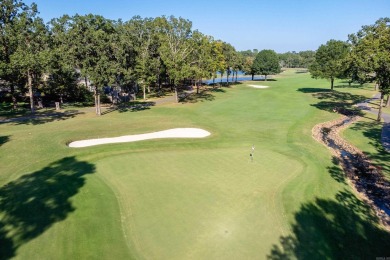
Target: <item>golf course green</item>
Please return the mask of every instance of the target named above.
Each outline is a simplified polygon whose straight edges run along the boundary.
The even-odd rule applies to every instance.
[[[290,69],[265,82],[251,81],[225,87],[210,89],[187,103],[155,105],[140,111],[115,111],[96,117],[92,108],[77,108],[73,116],[14,121],[0,124],[0,259],[265,259],[333,259],[370,258],[390,256],[390,233],[384,230],[373,212],[350,187],[341,169],[327,148],[313,139],[311,131],[316,124],[338,118],[338,114],[331,111],[330,101],[319,95],[329,90],[329,81],[311,79],[309,74]],[[66,144],[79,140],[156,132],[173,128],[201,128],[211,133],[209,137],[157,139],[126,143],[108,144],[82,148],[70,148]],[[335,87],[336,91],[353,93],[336,102],[351,102],[360,97],[371,96],[373,91],[365,87],[352,89]],[[345,134],[352,142],[367,137],[356,127]],[[267,88],[254,88],[249,85],[270,86]],[[374,154],[375,148],[366,148]],[[251,160],[252,144],[255,148]]]

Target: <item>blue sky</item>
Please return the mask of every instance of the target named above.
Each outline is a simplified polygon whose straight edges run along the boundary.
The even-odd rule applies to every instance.
[[[281,0],[272,1],[254,0],[193,0],[189,1],[183,0],[37,0],[33,1],[25,0],[26,4],[37,3],[40,15],[46,22],[53,18],[59,17],[64,14],[73,15],[77,13],[81,15],[90,13],[98,14],[110,19],[121,19],[125,21],[136,15],[143,17],[156,17],[161,15],[183,17],[193,22],[193,29],[197,29],[203,33],[232,44],[237,50],[258,49],[272,49],[279,53],[290,51],[315,50],[330,39],[347,40],[348,34],[355,33],[364,25],[373,24],[378,18],[390,16],[390,0],[297,0],[293,1]]]

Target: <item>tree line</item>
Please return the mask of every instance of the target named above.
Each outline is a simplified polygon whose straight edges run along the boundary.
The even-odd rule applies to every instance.
[[[98,15],[86,15],[64,16],[52,20],[46,25],[38,15],[37,5],[33,4],[29,6],[18,0],[5,0],[0,3],[0,73],[1,84],[9,89],[14,108],[17,107],[18,95],[27,92],[30,99],[31,111],[34,111],[34,99],[36,92],[43,93],[48,99],[69,99],[76,100],[84,94],[85,90],[76,83],[81,76],[88,87],[92,81],[97,114],[100,114],[100,93],[104,86],[114,85],[133,93],[141,89],[145,98],[147,91],[159,92],[167,85],[174,90],[178,99],[177,91],[185,83],[200,84],[201,78],[215,78],[217,70],[227,75],[227,81],[231,80],[232,75],[242,68],[240,56],[231,44],[213,38],[193,29],[191,21],[181,18],[171,17],[143,18],[136,16],[128,21],[110,20]]]
[[[97,114],[100,114],[100,99],[102,90],[113,91],[107,86],[115,86],[129,95],[141,94],[145,100],[147,93],[161,94],[166,88],[174,92],[177,102],[179,98],[178,92],[186,85],[196,86],[197,92],[203,79],[215,79],[218,71],[221,78],[226,77],[227,84],[237,78],[239,71],[251,75],[260,74],[266,76],[280,72],[280,65],[285,63],[291,66],[306,66],[307,62],[296,63],[286,62],[272,50],[254,51],[238,51],[230,44],[207,35],[193,29],[191,21],[175,16],[151,18],[143,18],[136,16],[128,21],[106,19],[102,16],[93,14],[85,15],[63,16],[46,23],[40,18],[36,4],[27,5],[20,0],[3,0],[0,4],[0,88],[0,99],[9,98],[15,110],[21,97],[29,98],[30,108],[33,113],[36,101],[40,99],[47,101],[84,101],[92,98],[95,104]],[[90,87],[93,93],[86,88]]]
[[[309,66],[309,70],[313,78],[322,78],[329,79],[331,83],[331,88],[333,91],[335,79],[347,79],[349,83],[356,82],[362,84],[368,82],[374,82],[380,93],[380,103],[377,120],[380,121],[385,97],[387,94],[387,102],[386,106],[390,106],[390,18],[381,18],[372,25],[365,25],[356,33],[348,35],[348,41],[330,40],[325,44],[322,45],[316,50],[314,62]]]

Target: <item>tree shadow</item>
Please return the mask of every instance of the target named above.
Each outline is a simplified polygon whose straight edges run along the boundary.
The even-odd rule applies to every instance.
[[[219,93],[226,93],[226,90],[222,88],[212,88],[208,91],[212,92]]]
[[[81,112],[77,110],[66,110],[68,111],[60,112],[45,112],[37,114],[12,118],[1,120],[0,119],[0,124],[9,123],[17,125],[38,125],[52,122],[56,121],[60,121],[70,119],[76,117],[77,115],[84,114],[84,112]]]
[[[198,93],[194,92],[189,93],[183,92],[181,96],[179,98],[179,102],[184,103],[194,103],[207,101],[211,101],[215,100],[215,96],[212,94],[207,90],[203,90]],[[217,92],[219,91],[215,91],[213,92]],[[221,91],[219,92],[223,92],[225,91]]]
[[[310,105],[322,110],[330,112],[337,112],[344,115],[349,116],[353,115],[364,116],[364,113],[358,107],[354,107],[354,105],[367,99],[365,96],[359,95],[354,95],[349,93],[322,89],[318,88],[301,88],[296,91],[304,93],[308,93],[312,94],[312,96],[320,101],[315,104]]]
[[[6,143],[10,140],[10,136],[0,136],[0,146],[1,146]]]
[[[340,165],[340,162],[338,158],[334,156],[333,155],[332,160],[333,166],[327,167],[328,171],[332,178],[338,182],[343,184],[347,184],[346,179],[346,177]]]
[[[128,112],[138,112],[146,110],[149,110],[151,107],[156,105],[156,103],[155,102],[147,101],[131,101],[130,103],[126,104],[119,105],[116,109],[117,111],[121,113]]]
[[[81,187],[85,185],[85,175],[94,173],[95,166],[87,162],[79,161],[74,157],[67,157],[52,163],[38,171],[28,174],[22,176],[18,179],[8,183],[0,188],[0,259],[8,259],[16,255],[16,252],[19,247],[42,234],[55,223],[64,220],[69,214],[75,210],[70,200],[73,196],[77,194]]]
[[[343,84],[341,85],[335,85],[334,88],[364,88],[364,86],[359,84],[350,84],[352,85],[347,84]],[[349,83],[347,82],[341,82],[344,83]]]
[[[369,144],[375,148],[375,152],[363,151],[372,161],[375,166],[382,170],[382,172],[390,181],[390,153],[385,150],[383,146],[381,141],[382,129],[382,123],[375,121],[369,122],[365,122],[361,121],[357,122],[349,129],[357,131],[364,133],[362,134],[369,139]]]
[[[250,81],[258,81],[267,82],[272,81],[273,82],[278,80],[276,79],[266,79],[268,80],[262,79],[255,79],[251,80],[247,80]]]
[[[304,93],[322,93],[326,92],[324,93],[332,92],[331,90],[322,88],[299,88],[297,91]]]
[[[335,200],[322,199],[318,198],[313,202],[303,204],[300,209],[295,215],[295,220],[292,226],[292,235],[280,237],[280,245],[273,245],[270,254],[266,257],[269,259],[375,259],[375,257],[390,256],[390,233],[379,227],[378,220],[373,211],[364,203],[348,190],[343,190],[336,194]]]

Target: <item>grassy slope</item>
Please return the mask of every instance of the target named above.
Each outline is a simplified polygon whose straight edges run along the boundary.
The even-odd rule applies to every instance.
[[[376,115],[368,114],[364,118],[347,129],[343,133],[344,138],[355,145],[367,155],[368,155],[374,164],[382,169],[382,172],[386,178],[390,181],[390,153],[386,152],[383,148],[380,141],[381,139],[381,134],[383,123],[376,122]]]
[[[355,145],[367,155],[369,156],[373,163],[381,168],[383,173],[388,180],[390,180],[390,153],[385,152],[380,142],[383,123],[376,122],[377,114],[365,113],[359,122],[357,122],[343,132],[342,135],[350,142]],[[336,90],[342,92],[347,92],[357,96],[362,96],[370,98],[378,92],[374,90],[374,84],[367,84],[363,86],[348,87],[340,83]],[[370,102],[368,105],[376,109],[378,108],[377,102]],[[384,113],[390,113],[389,108],[384,108]]]
[[[317,101],[310,95],[296,89],[326,87],[328,83],[309,79],[308,75],[287,71],[275,81],[266,82],[270,89],[254,89],[241,84],[212,94],[216,100],[195,103],[166,105],[139,112],[111,113],[99,118],[87,113],[71,119],[40,124],[0,124],[3,143],[0,149],[0,185],[9,184],[1,188],[0,238],[5,246],[1,250],[2,255],[33,259],[52,258],[139,258],[253,258],[268,255],[275,258],[291,255],[302,258],[317,255],[325,257],[339,257],[377,254],[388,247],[389,236],[379,229],[369,212],[352,194],[348,186],[334,175],[339,174],[327,150],[311,138],[311,129],[316,123],[332,119],[337,116],[309,105]],[[213,136],[200,140],[158,140],[69,150],[64,144],[69,140],[147,132],[173,127],[200,127],[211,131]],[[254,143],[256,147],[254,162],[249,161],[250,146]],[[13,239],[5,237],[6,230],[13,232]],[[351,243],[344,241],[346,235],[353,238]],[[14,197],[13,190],[19,190],[21,195]],[[40,216],[31,220],[30,215]]]

